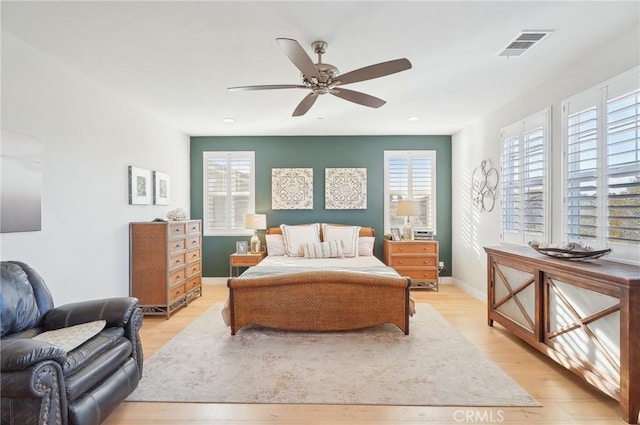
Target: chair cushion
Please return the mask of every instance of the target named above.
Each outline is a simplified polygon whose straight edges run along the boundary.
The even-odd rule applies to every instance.
[[[100,320],[45,332],[36,335],[33,339],[43,341],[61,347],[67,352],[73,350],[99,333],[106,325],[106,320]]]
[[[0,300],[1,322],[0,329],[0,338],[9,334],[22,331],[36,326],[40,323],[41,315],[34,294],[33,289],[30,283],[27,275],[19,265],[8,262],[2,262],[0,270],[1,277]]]
[[[124,328],[106,328],[97,335],[68,353],[67,359],[63,365],[63,372],[66,377],[73,373],[119,342],[124,335]]]

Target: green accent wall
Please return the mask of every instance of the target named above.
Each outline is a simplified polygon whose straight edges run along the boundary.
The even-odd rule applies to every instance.
[[[439,242],[440,260],[447,264],[443,276],[450,276],[451,265],[451,136],[296,136],[192,137],[190,149],[191,167],[191,217],[198,220],[203,218],[203,151],[255,151],[256,213],[267,214],[267,226],[320,222],[373,226],[376,231],[375,255],[382,260],[383,209],[384,150],[436,150],[437,194],[437,233],[436,238]],[[324,205],[324,168],[367,168],[367,210],[325,210]],[[271,210],[271,168],[313,168],[313,210]],[[216,237],[203,237],[203,277],[223,277],[229,274],[229,255],[235,251],[235,240],[248,240],[249,237],[232,236]]]

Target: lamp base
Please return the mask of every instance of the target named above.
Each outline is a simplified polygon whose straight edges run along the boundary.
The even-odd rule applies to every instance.
[[[257,230],[252,237],[250,241],[250,249],[252,254],[255,254],[260,253],[261,249],[261,242],[257,235]]]
[[[405,225],[402,230],[402,240],[414,240],[414,234],[413,227],[409,218],[408,218]]]

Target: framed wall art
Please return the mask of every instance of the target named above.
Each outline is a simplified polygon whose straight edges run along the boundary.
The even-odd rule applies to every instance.
[[[313,168],[272,168],[272,210],[299,209],[313,209]]]
[[[170,199],[169,200],[170,190],[170,176],[164,172],[154,171],[153,174],[154,202],[152,202],[156,205],[169,205]]]
[[[151,174],[150,170],[133,166],[129,166],[128,169],[129,204],[134,205],[145,205],[151,203],[152,188],[151,187]]]
[[[325,168],[325,209],[367,209],[367,172],[366,168]]]

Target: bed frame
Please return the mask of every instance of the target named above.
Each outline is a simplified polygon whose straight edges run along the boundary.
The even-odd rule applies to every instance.
[[[245,325],[254,324],[277,329],[301,331],[338,331],[359,329],[386,323],[393,323],[408,336],[409,330],[410,295],[409,297],[410,278],[401,276],[393,277],[326,270],[265,277],[232,277],[228,279],[230,323],[232,336]],[[374,229],[370,227],[361,227],[360,236],[374,236]],[[280,234],[280,228],[268,228],[267,234]]]

